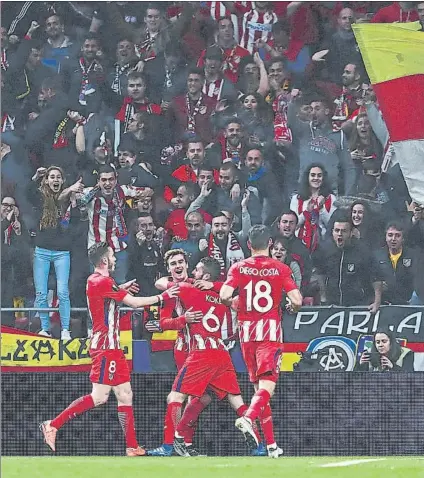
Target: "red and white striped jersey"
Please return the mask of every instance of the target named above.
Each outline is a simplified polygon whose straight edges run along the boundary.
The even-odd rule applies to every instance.
[[[125,241],[127,234],[128,234],[123,213],[126,206],[126,198],[131,197],[135,197],[140,188],[129,186],[116,186],[116,194],[108,201],[102,196],[99,190],[89,202],[84,201],[84,196],[89,195],[92,188],[86,188],[80,201],[86,205],[89,221],[88,244],[88,248],[99,242],[107,242],[110,247],[116,252],[126,249],[127,245]]]
[[[257,51],[255,44],[257,40],[261,39],[265,42],[272,40],[272,25],[277,22],[278,19],[276,13],[268,11],[264,13],[260,13],[254,9],[244,14],[242,22],[242,35],[240,43],[241,46],[246,49],[252,54]]]
[[[162,330],[178,330],[178,335],[174,347],[176,350],[183,351],[188,351],[188,346],[186,340],[186,336],[184,332],[184,320],[181,321],[177,319],[183,316],[185,310],[178,297],[174,298],[166,299],[163,305],[160,309],[160,326]]]
[[[233,288],[238,288],[239,294],[238,317],[240,338],[240,342],[263,341],[282,341],[281,312],[280,306],[284,292],[289,292],[298,288],[292,278],[291,269],[286,265],[267,256],[254,256],[234,264],[229,270],[225,284]]]
[[[238,82],[238,75],[239,65],[243,57],[251,55],[248,51],[236,43],[233,47],[225,49],[222,48],[224,58],[222,65],[222,72],[225,77],[234,84]],[[196,65],[200,68],[203,68],[205,63],[205,58],[206,50],[203,50]],[[212,46],[220,46],[216,44]]]
[[[226,16],[231,18],[234,28],[234,34],[235,40],[239,43],[241,31],[241,19],[236,14],[232,14],[225,6],[223,2],[219,1],[207,1],[206,3],[207,7],[210,12],[212,18],[213,18],[217,21],[222,17]],[[238,12],[242,14],[248,11],[252,8],[252,1],[242,1],[240,2],[234,2],[234,5]]]
[[[120,289],[112,277],[108,276],[104,276],[98,273],[95,273],[89,276],[86,289],[88,309],[92,321],[93,329],[93,335],[91,339],[90,346],[90,350],[99,350],[120,349],[119,326],[119,308],[116,302],[121,302],[128,293],[126,290]]]
[[[224,82],[224,78],[223,80],[222,78],[215,81],[208,83],[205,81],[202,92],[206,95],[217,100],[221,99],[222,90]]]
[[[186,339],[190,351],[197,350],[217,350],[215,349],[228,350],[224,341],[234,337],[237,331],[236,314],[228,307],[222,303],[217,292],[212,290],[206,291],[199,290],[189,283],[179,283],[180,289],[180,293],[179,298],[185,310],[200,311],[203,315],[201,322],[195,323],[187,324],[185,329]]]
[[[244,321],[240,321],[238,325],[239,329],[240,342],[265,341],[282,342],[283,340],[281,318],[277,319],[271,319],[267,318],[256,321],[252,321],[248,320]]]

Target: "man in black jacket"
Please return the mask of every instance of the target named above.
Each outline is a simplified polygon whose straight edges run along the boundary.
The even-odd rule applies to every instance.
[[[376,251],[375,256],[383,282],[383,302],[391,304],[407,304],[414,290],[414,270],[416,266],[415,262],[417,259],[415,250],[405,247],[404,240],[404,229],[401,223],[391,222],[386,226],[386,246]]]
[[[157,189],[160,183],[158,177],[151,172],[147,164],[138,162],[137,153],[137,146],[133,140],[127,137],[122,140],[118,148],[118,153],[120,168],[118,172],[118,181],[120,185],[126,185],[138,187],[148,187],[152,189]]]
[[[186,91],[187,69],[183,55],[178,44],[169,42],[166,46],[163,54],[159,54],[155,59],[145,62],[145,66],[143,71],[148,81],[149,89],[149,95],[154,102],[161,105],[162,109],[165,111],[169,108],[172,98],[182,94]]]
[[[1,299],[2,307],[13,308],[13,298],[21,294],[25,288],[29,276],[27,264],[30,262],[30,246],[28,233],[25,226],[20,217],[19,210],[13,197],[6,196],[2,198],[0,212],[2,245],[1,250],[1,266],[3,271],[3,278],[1,292]],[[13,313],[2,313],[2,325],[15,326],[15,317]]]
[[[46,107],[42,109],[39,114],[33,113],[32,119],[28,124],[25,135],[25,146],[40,158],[44,167],[55,165],[64,169],[67,179],[72,183],[76,176],[76,167],[77,159],[75,147],[69,139],[70,130],[75,126],[75,122],[69,117],[67,113],[69,109],[68,98],[61,89],[59,78],[47,78],[42,82],[41,93],[46,103]]]
[[[277,232],[288,240],[289,242],[292,258],[299,264],[302,275],[302,294],[305,296],[309,295],[305,289],[310,283],[312,272],[312,262],[309,251],[300,239],[295,236],[296,227],[298,222],[297,214],[293,211],[287,210],[282,213],[277,222]]]
[[[77,59],[71,58],[63,63],[61,69],[61,75],[63,82],[63,89],[68,94],[73,110],[78,111],[87,118],[90,113],[99,113],[102,101],[102,94],[100,90],[100,83],[104,83],[104,74],[103,67],[99,61],[97,54],[100,50],[100,45],[97,36],[89,32],[85,37],[84,42],[81,48],[81,53]]]
[[[255,147],[249,150],[246,155],[245,164],[246,181],[245,185],[253,194],[257,194],[260,201],[263,206],[264,225],[271,225],[276,217],[281,206],[282,198],[282,194],[278,186],[277,180],[273,172],[268,170],[265,165],[265,161],[261,150]],[[251,190],[255,187],[256,191]]]
[[[314,255],[314,263],[322,277],[326,290],[321,292],[322,301],[330,304],[348,307],[351,306],[368,305],[368,309],[373,313],[377,312],[381,304],[382,284],[378,269],[375,265],[369,250],[359,241],[352,237],[352,227],[349,216],[338,218],[333,227],[332,238],[322,244]]]
[[[147,294],[156,294],[157,290],[154,285],[156,280],[165,272],[162,251],[155,239],[156,228],[151,215],[147,213],[139,213],[136,228],[131,237],[129,245],[129,268],[127,276],[128,280],[136,279],[140,287],[140,293],[144,295]]]
[[[25,37],[21,42],[15,54],[10,58],[8,70],[5,75],[6,79],[10,84],[14,100],[21,111],[23,117],[18,119],[25,124],[29,112],[34,111],[34,107],[36,106],[39,92],[44,79],[55,75],[54,71],[41,63],[42,44],[40,40],[32,40],[32,34],[40,27],[37,23],[33,22]],[[18,129],[18,123],[14,126]]]

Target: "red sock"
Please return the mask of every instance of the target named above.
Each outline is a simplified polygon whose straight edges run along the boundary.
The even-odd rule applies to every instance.
[[[75,400],[63,411],[54,419],[51,422],[51,424],[54,428],[59,429],[65,424],[72,419],[85,412],[90,409],[95,407],[93,399],[91,395],[86,395]]]
[[[190,401],[185,410],[182,418],[179,424],[184,427],[181,434],[179,430],[180,426],[177,427],[177,432],[183,436],[186,444],[192,444],[194,435],[197,428],[198,418],[193,422],[193,421],[187,425],[183,425],[183,421],[186,413],[187,408],[192,405],[197,410],[199,410],[198,417],[209,404],[210,400],[203,401],[202,398],[193,397]]]
[[[174,441],[175,430],[181,418],[181,413],[182,403],[176,402],[172,402],[167,405],[167,408],[165,417],[164,430],[164,438],[163,443],[165,444],[172,445]]]
[[[246,404],[242,404],[236,411],[236,413],[238,417],[244,416],[248,408]]]
[[[237,416],[240,417],[245,415],[248,409],[247,405],[243,404],[236,410]],[[259,444],[261,441],[261,437],[258,430],[257,425],[255,421],[252,422],[252,427],[258,441]]]
[[[248,418],[252,421],[252,423],[256,420],[261,413],[263,407],[265,407],[269,402],[271,397],[268,391],[264,389],[259,389],[252,398],[250,406],[245,415]]]
[[[191,399],[191,400],[186,406],[180,422],[178,425],[176,430],[180,436],[184,437],[186,443],[192,443],[192,439],[195,431],[191,429],[195,426],[202,411],[206,408],[207,404],[206,405],[197,397],[196,397]]]
[[[261,427],[264,435],[265,439],[267,445],[271,445],[275,443],[274,430],[273,425],[272,412],[271,408],[268,403],[263,409],[260,418]]]
[[[135,429],[133,408],[132,405],[127,406],[121,405],[118,408],[118,416],[124,435],[126,443],[126,448],[137,448],[138,446]]]

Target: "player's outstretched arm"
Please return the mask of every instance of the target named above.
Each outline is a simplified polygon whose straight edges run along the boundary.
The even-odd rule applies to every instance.
[[[167,299],[177,297],[179,294],[179,286],[174,286],[169,289],[162,294],[148,297],[135,297],[129,294],[126,295],[122,301],[126,305],[132,308],[140,308],[160,303]]]
[[[160,278],[155,282],[155,287],[159,290],[164,291],[168,288],[168,284],[169,282],[168,277],[165,276]]]
[[[119,288],[127,291],[132,294],[136,294],[139,292],[140,288],[138,284],[136,283],[136,279],[133,279],[123,284],[119,285]]]
[[[232,296],[235,289],[232,287],[228,285],[224,284],[221,289],[220,292],[220,298],[222,302],[226,305],[231,306],[232,300]]]
[[[287,297],[289,298],[291,305],[291,311],[295,313],[299,311],[301,307],[303,302],[303,298],[299,290],[298,289],[294,289],[287,293]]]

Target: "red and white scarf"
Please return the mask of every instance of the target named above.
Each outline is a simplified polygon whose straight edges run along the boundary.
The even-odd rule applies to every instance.
[[[310,200],[314,202],[314,207],[312,211],[303,210],[304,200],[299,197],[298,200],[298,209],[297,213],[299,217],[303,213],[305,220],[302,226],[300,226],[298,233],[298,237],[312,253],[316,250],[319,242],[320,234],[319,220],[320,210],[316,201]],[[332,205],[332,197],[330,194],[325,200],[323,207],[329,212],[330,212]]]
[[[93,60],[87,68],[85,60],[82,56],[79,60],[79,64],[82,74],[81,87],[80,85],[79,103],[82,105],[86,105],[86,98],[85,100],[86,90],[89,83],[89,74],[91,70],[95,68],[97,64],[97,60]]]
[[[355,113],[359,107],[353,109],[352,105],[356,104],[355,96],[354,96],[353,92],[349,90],[344,86],[342,93],[339,97],[334,100],[335,107],[334,112],[332,119],[333,131],[339,131],[342,125],[346,120],[351,119],[353,115],[358,116]],[[358,86],[355,91],[359,90]]]
[[[239,65],[241,60],[240,56],[235,53],[237,53],[237,49],[239,46],[237,43],[231,50],[229,54],[227,55],[224,50],[224,59],[222,67],[222,71],[224,72],[228,70],[230,72],[234,75],[238,75]]]
[[[218,79],[218,80],[208,83],[205,81],[202,91],[202,93],[209,97],[214,98],[218,101],[221,97],[224,80],[222,79]]]
[[[4,244],[9,245],[11,244],[11,238],[13,229],[13,225],[11,224],[5,229],[4,234]]]
[[[152,37],[148,31],[146,31],[145,40],[141,43],[135,45],[136,53],[138,57],[145,61],[150,60],[156,58],[156,53],[154,47],[156,36]]]
[[[226,262],[219,247],[215,241],[213,234],[210,234],[209,239],[208,252],[208,256],[215,258],[219,262],[221,271],[219,280],[225,280],[228,269],[235,263],[240,261],[244,259],[245,257],[243,250],[235,234],[230,230],[228,237],[226,253]]]
[[[275,141],[287,141],[292,142],[292,134],[291,130],[288,125],[288,118],[287,114],[290,91],[290,84],[287,78],[284,83],[282,88],[283,92],[279,94],[274,98],[270,95],[267,98],[267,102],[271,103],[274,114],[274,137]]]
[[[242,149],[242,142],[235,148],[231,147],[226,139],[223,135],[219,140],[221,144],[221,158],[223,163],[228,161],[228,159],[234,160],[235,165],[239,167],[239,163],[244,161],[244,157],[241,157]],[[238,157],[238,160],[235,159]]]
[[[1,131],[3,132],[10,131],[14,131],[15,129],[14,123],[16,118],[6,113],[2,115],[1,124]]]

